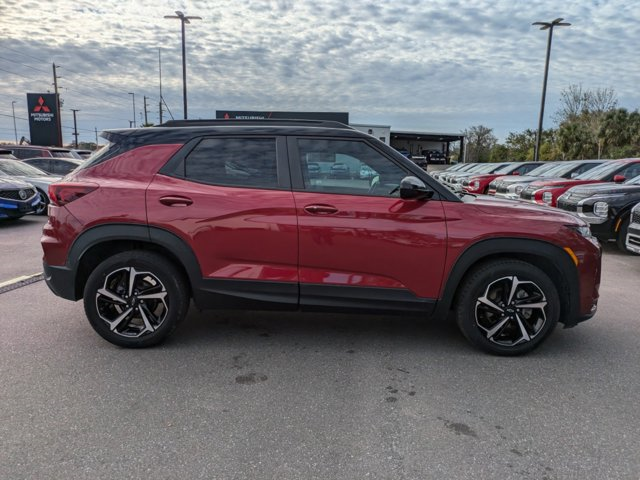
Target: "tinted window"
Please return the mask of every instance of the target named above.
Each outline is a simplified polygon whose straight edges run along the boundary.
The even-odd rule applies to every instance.
[[[633,163],[626,168],[617,173],[618,175],[622,175],[628,179],[630,179],[640,175],[640,163]]]
[[[44,176],[49,175],[41,170],[18,160],[2,159],[0,162],[0,172],[10,176]]]
[[[329,193],[399,197],[398,191],[391,193],[408,173],[365,142],[358,141],[311,139],[298,139],[298,146],[305,189],[311,191]],[[308,167],[315,164],[319,165],[319,171]]]
[[[52,160],[53,167],[52,169],[52,173],[60,175],[65,175],[73,170],[79,166],[82,162],[70,160]]]
[[[185,177],[200,182],[219,185],[273,188],[278,187],[276,149],[275,139],[218,138],[203,140],[193,149],[185,159]]]
[[[43,156],[43,152],[45,154],[47,153],[36,149],[32,149],[27,148],[23,149],[17,149],[13,151],[14,156],[15,156],[20,159],[30,158],[34,157]]]
[[[79,156],[77,157],[70,151],[58,150],[52,150],[51,153],[53,157],[61,158],[79,158]]]

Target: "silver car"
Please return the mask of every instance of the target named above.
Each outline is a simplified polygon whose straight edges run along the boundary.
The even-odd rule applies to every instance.
[[[46,214],[48,204],[51,202],[47,192],[50,184],[60,180],[62,177],[50,175],[43,171],[17,160],[7,159],[0,159],[0,175],[21,180],[31,184],[36,187],[37,192],[39,196],[40,202],[37,207],[35,213],[41,215]]]

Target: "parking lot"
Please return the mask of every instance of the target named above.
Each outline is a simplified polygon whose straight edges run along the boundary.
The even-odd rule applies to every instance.
[[[10,479],[55,478],[263,478],[286,479],[426,478],[639,479],[640,418],[637,401],[640,396],[640,257],[624,255],[608,244],[605,248],[599,314],[572,330],[557,329],[548,341],[530,355],[517,358],[496,358],[472,349],[451,322],[421,322],[414,318],[355,315],[212,312],[201,313],[193,309],[174,335],[162,346],[146,350],[124,350],[103,341],[88,325],[81,302],[72,303],[54,296],[42,281],[0,294],[0,403],[0,477]],[[40,231],[45,218],[31,217],[0,225],[2,256],[0,283],[41,271]]]

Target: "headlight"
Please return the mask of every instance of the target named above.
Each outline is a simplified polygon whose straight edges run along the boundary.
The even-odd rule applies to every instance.
[[[475,189],[479,188],[480,182],[476,180],[477,181],[473,181],[468,185],[472,188]]]
[[[547,191],[543,193],[542,198],[543,202],[546,204],[551,204],[552,202],[552,193],[548,191]]]
[[[597,201],[593,206],[593,211],[594,215],[599,217],[606,218],[608,215],[608,203],[603,201]]]
[[[519,185],[517,187],[516,185],[514,192],[518,195],[523,191],[524,187],[525,186]]]

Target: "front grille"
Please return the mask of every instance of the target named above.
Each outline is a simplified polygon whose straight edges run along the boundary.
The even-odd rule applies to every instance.
[[[35,194],[35,190],[31,189],[13,189],[9,190],[0,190],[0,198],[3,198],[13,200],[24,200],[20,198],[19,192],[22,190],[27,193],[26,194],[25,200],[31,197]]]
[[[560,209],[570,212],[577,212],[577,205],[576,203],[572,203],[564,200],[559,199],[557,202],[557,207]]]
[[[525,200],[532,200],[534,197],[534,193],[536,190],[536,188],[526,188],[521,192],[520,197]]]
[[[508,192],[508,188],[507,185],[499,185],[497,188],[497,193],[500,193],[505,194]]]

